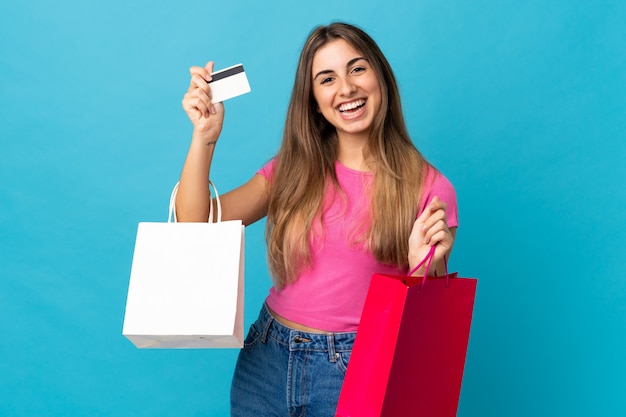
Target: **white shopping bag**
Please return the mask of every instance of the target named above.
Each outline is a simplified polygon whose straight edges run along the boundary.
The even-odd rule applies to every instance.
[[[175,188],[170,199],[170,215],[167,223],[139,223],[132,264],[123,329],[123,335],[139,348],[239,348],[243,346],[244,246],[244,227],[241,221],[221,221],[221,208],[215,186],[219,220],[215,223],[185,223],[171,222],[172,214],[175,220]]]

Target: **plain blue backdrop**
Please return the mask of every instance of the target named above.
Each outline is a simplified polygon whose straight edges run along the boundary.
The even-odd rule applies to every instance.
[[[244,62],[253,93],[228,102],[225,124],[212,175],[222,192],[247,180],[278,148],[298,53],[309,31],[316,25],[340,19],[361,25],[376,39],[396,71],[411,136],[429,160],[447,175],[457,188],[461,221],[451,267],[480,280],[458,416],[622,416],[626,414],[626,305],[624,216],[626,203],[626,4],[621,0],[468,1],[452,0],[330,2],[249,1],[191,2],[6,0],[0,7],[0,416],[227,416],[228,391],[237,350],[137,350],[121,333],[135,233],[138,221],[165,221],[170,189],[178,179],[192,129],[179,103],[188,85],[188,67],[214,59],[218,68]],[[270,285],[265,259],[263,222],[246,229],[246,324],[254,319]]]

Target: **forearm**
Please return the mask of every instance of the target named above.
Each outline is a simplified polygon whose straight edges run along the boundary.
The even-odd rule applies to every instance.
[[[214,153],[217,138],[204,132],[194,131],[189,150],[182,171],[176,201],[176,211],[178,220],[184,222],[206,222],[209,216],[210,194],[208,184],[212,158]]]

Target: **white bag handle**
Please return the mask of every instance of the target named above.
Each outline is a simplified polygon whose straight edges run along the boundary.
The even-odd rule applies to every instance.
[[[175,202],[179,184],[179,182],[177,182],[172,191],[170,198],[169,210],[168,219],[168,223],[175,222],[177,222]],[[213,193],[214,191],[217,208],[217,217],[216,222],[221,222],[222,213],[221,208],[221,204],[218,192],[213,182],[209,180],[209,188],[210,198],[212,201],[211,188],[213,188]],[[213,205],[211,200],[210,206],[208,222],[211,223],[213,222]]]

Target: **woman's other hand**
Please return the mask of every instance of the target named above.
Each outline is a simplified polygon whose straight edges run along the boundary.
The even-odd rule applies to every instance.
[[[436,272],[443,273],[443,260],[444,256],[449,257],[454,241],[456,228],[450,229],[447,224],[446,207],[445,203],[435,196],[414,223],[409,239],[409,254],[408,259],[410,271],[421,262],[426,256],[432,246],[435,246],[435,251],[434,258],[431,264],[430,273]],[[422,265],[413,275],[424,275],[427,266]]]

